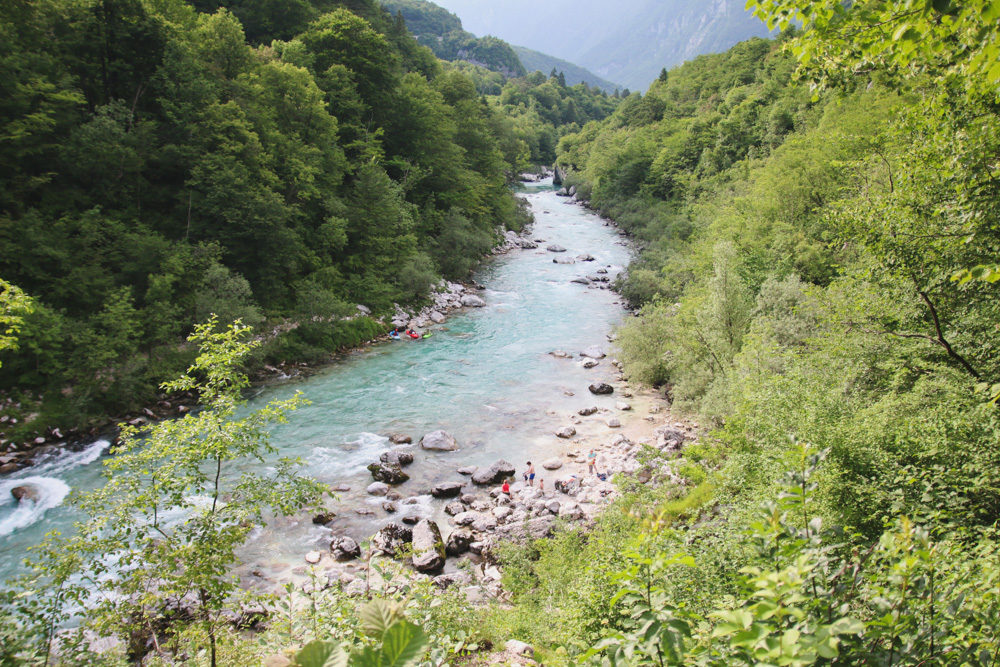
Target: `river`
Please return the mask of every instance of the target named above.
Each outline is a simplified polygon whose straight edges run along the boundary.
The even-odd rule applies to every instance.
[[[397,488],[404,498],[399,512],[442,518],[443,501],[432,500],[427,492],[435,482],[462,479],[455,469],[467,465],[487,465],[502,457],[521,468],[528,459],[541,461],[556,452],[560,444],[554,433],[577,409],[590,405],[613,407],[614,396],[591,396],[586,387],[594,381],[610,381],[613,370],[606,361],[594,369],[583,369],[576,360],[557,358],[548,353],[559,348],[574,354],[594,344],[608,348],[607,337],[625,313],[615,292],[571,282],[573,278],[595,274],[601,267],[613,276],[629,262],[628,245],[615,228],[581,206],[556,196],[549,181],[525,187],[536,220],[531,237],[544,240],[536,250],[518,250],[489,259],[477,273],[487,307],[460,312],[434,328],[431,339],[383,343],[354,353],[308,377],[270,385],[251,399],[251,408],[300,390],[311,403],[292,414],[289,423],[273,428],[272,441],[282,455],[302,458],[303,472],[323,482],[352,488],[328,504],[339,516],[329,527],[316,526],[303,515],[276,521],[254,535],[240,556],[268,575],[277,577],[301,562],[305,551],[326,547],[333,531],[362,539],[393,518],[382,510],[382,500],[363,493],[371,479],[365,467],[389,446],[387,432],[406,433],[416,441],[426,432],[443,428],[459,439],[459,452],[427,452],[415,448],[416,460],[407,470],[412,479]],[[97,442],[80,452],[67,452],[0,480],[0,581],[19,571],[28,547],[39,542],[49,530],[68,530],[74,517],[64,502],[69,489],[88,489],[99,483],[107,442]],[[44,491],[38,503],[15,503],[9,489],[30,480]],[[596,261],[558,264],[552,260],[586,253]],[[557,254],[544,249],[555,242],[568,250]],[[372,515],[357,514],[358,507],[371,509]]]

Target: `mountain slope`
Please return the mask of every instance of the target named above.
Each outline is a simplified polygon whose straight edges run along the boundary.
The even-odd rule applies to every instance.
[[[584,68],[562,59],[525,47],[512,45],[513,49],[528,72],[538,71],[547,74],[554,70],[564,73],[567,85],[572,85],[583,82],[589,86],[599,88],[611,93],[622,86],[605,79]]]
[[[767,34],[766,26],[744,9],[744,0],[622,0],[618,2],[555,0],[544,4],[525,0],[509,0],[502,5],[484,0],[440,0],[441,5],[461,16],[466,26],[475,32],[494,34],[510,42],[539,50],[576,63],[603,77],[634,89],[645,89],[663,67],[670,67],[702,54],[723,51],[739,41]]]

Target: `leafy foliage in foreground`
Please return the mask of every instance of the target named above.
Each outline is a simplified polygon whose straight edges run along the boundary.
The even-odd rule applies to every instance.
[[[240,414],[248,381],[239,369],[253,345],[245,341],[250,331],[239,323],[220,331],[214,319],[197,326],[189,341],[199,347],[199,354],[185,375],[163,386],[168,391],[195,391],[203,409],[179,419],[158,423],[145,432],[126,425],[106,467],[107,484],[97,490],[77,496],[72,504],[85,518],[75,523],[73,535],[50,534],[29,563],[33,571],[13,601],[19,617],[34,625],[43,646],[42,654],[48,657],[55,634],[69,617],[82,616],[85,629],[126,640],[125,652],[138,660],[152,647],[159,651],[161,636],[168,637],[189,625],[207,634],[212,666],[216,664],[216,639],[220,626],[226,624],[225,612],[237,604],[242,593],[231,570],[237,561],[236,552],[254,528],[263,524],[267,515],[288,515],[316,502],[323,489],[295,473],[295,460],[271,461],[278,453],[269,443],[266,426],[282,422],[302,401],[301,396],[274,402],[247,414]],[[60,659],[76,662],[90,660],[85,633],[60,631]],[[247,459],[274,465],[268,475],[237,471]]]

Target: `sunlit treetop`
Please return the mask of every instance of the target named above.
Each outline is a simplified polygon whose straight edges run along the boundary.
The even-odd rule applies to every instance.
[[[792,48],[802,65],[802,73],[811,79],[815,88],[820,89],[879,69],[907,79],[925,74],[962,86],[971,94],[997,96],[1000,92],[1000,0],[863,0],[856,2],[837,0],[749,0],[746,5],[771,28],[786,28],[795,25],[803,27],[803,35],[793,42]]]

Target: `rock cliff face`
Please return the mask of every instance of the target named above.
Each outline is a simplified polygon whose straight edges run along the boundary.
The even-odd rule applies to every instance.
[[[740,41],[754,37],[767,37],[767,26],[745,9],[745,0],[711,0],[693,3],[689,0],[649,0],[645,6],[631,16],[627,24],[615,28],[603,39],[578,58],[580,62],[600,75],[637,90],[645,90],[663,67],[667,69],[703,54],[722,52]]]

